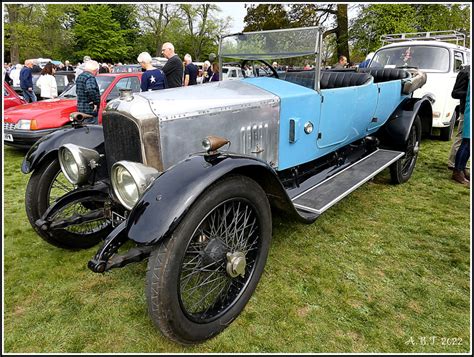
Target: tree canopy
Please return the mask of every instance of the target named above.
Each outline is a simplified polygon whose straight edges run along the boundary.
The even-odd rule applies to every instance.
[[[217,53],[219,35],[228,31],[231,18],[220,18],[221,11],[218,4],[201,3],[89,4],[40,4],[17,3],[4,5],[4,59],[17,64],[28,58],[45,57],[60,60],[81,61],[84,54],[101,61],[135,62],[138,54],[144,50],[155,56],[161,56],[161,46],[163,42],[172,42],[181,58],[187,52],[197,61],[205,61],[211,53]],[[341,54],[356,61],[363,60],[366,54],[381,47],[380,35],[395,33],[446,30],[456,30],[468,35],[470,31],[470,6],[461,4],[371,4],[355,5],[314,3],[272,4],[248,4],[244,31],[252,31],[313,26],[322,26],[326,30],[325,47],[322,60],[333,61]]]
[[[438,4],[371,4],[369,5],[361,5],[358,10],[358,14],[353,20],[350,25],[350,39],[352,46],[352,53],[361,60],[368,53],[377,49],[381,46],[380,36],[387,34],[420,32],[450,30],[455,30],[463,33],[467,35],[470,33],[470,6],[456,4],[452,5]]]
[[[163,41],[175,43],[176,52],[182,57],[189,52],[195,60],[205,60],[211,52],[217,53],[219,35],[228,29],[230,18],[219,18],[220,8],[214,4],[60,4],[6,4],[4,21],[5,27],[4,38],[5,60],[15,63],[23,62],[25,59],[43,57],[58,60],[82,61],[83,56],[87,55],[99,61],[116,62],[135,62],[139,52],[147,51],[154,56],[160,56]]]

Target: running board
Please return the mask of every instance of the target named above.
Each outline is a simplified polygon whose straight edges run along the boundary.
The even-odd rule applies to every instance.
[[[404,152],[394,151],[382,149],[378,149],[372,153],[331,177],[310,188],[292,199],[295,207],[299,212],[304,211],[319,215],[366,182],[404,155]]]

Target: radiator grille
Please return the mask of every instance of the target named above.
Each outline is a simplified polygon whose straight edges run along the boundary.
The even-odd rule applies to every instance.
[[[143,163],[140,137],[138,127],[134,122],[127,117],[119,113],[113,112],[111,113],[104,113],[102,125],[103,125],[105,144],[105,148],[108,170],[110,171],[113,164],[118,161],[125,160]]]
[[[4,122],[4,129],[7,130],[14,130],[15,128],[15,124],[11,123],[8,123]]]

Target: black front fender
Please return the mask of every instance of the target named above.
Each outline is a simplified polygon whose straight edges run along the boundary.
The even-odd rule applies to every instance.
[[[26,174],[31,172],[41,165],[44,160],[52,156],[56,156],[59,148],[62,144],[70,143],[97,150],[99,153],[104,154],[104,139],[102,126],[98,125],[88,125],[81,127],[62,129],[47,135],[36,142],[27,153],[21,165],[21,171]]]
[[[197,155],[188,158],[175,165],[158,177],[132,210],[127,220],[126,233],[129,239],[141,244],[155,244],[171,234],[193,204],[204,191],[214,183],[225,176],[234,174],[246,175],[258,182],[266,192],[271,204],[276,207],[297,214],[294,208],[274,170],[266,163],[255,158],[232,155],[221,155],[214,157]]]
[[[422,128],[422,135],[425,136],[431,134],[432,124],[432,108],[430,100],[427,98],[407,98],[397,108],[383,127],[380,133],[384,144],[394,148],[403,148],[408,139],[410,129],[417,115],[420,117]]]

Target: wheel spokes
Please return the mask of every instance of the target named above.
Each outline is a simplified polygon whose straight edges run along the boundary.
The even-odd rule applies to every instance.
[[[72,233],[81,234],[91,234],[99,231],[107,227],[111,222],[103,215],[97,214],[102,209],[86,208],[82,203],[82,201],[74,201],[61,209],[52,216],[53,221],[52,226],[57,222],[71,222],[63,229]],[[76,217],[84,217],[84,220],[78,219]],[[92,217],[94,213],[96,213],[95,217]],[[91,217],[86,220],[90,215]],[[77,223],[74,223],[76,219]]]
[[[244,200],[237,199],[224,202],[213,210],[201,221],[187,247],[181,268],[179,287],[181,302],[186,312],[199,321],[216,317],[221,312],[235,302],[249,280],[255,264],[259,246],[259,230],[258,221],[254,208]]]

